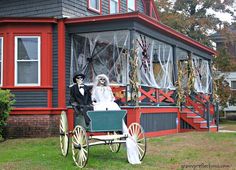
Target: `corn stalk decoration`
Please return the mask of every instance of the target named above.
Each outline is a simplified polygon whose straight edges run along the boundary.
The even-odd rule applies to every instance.
[[[195,77],[192,60],[191,54],[188,55],[188,60],[183,61],[179,61],[177,62],[178,70],[177,87],[177,95],[178,93],[177,104],[179,106],[181,106],[181,104],[186,102],[186,95],[190,95],[191,93],[194,89],[194,85]],[[185,77],[187,78],[187,82],[186,86],[184,86],[183,81],[185,78]]]
[[[210,65],[212,66],[211,71],[212,69],[212,76],[213,90],[212,92],[213,96],[213,102],[215,103],[219,102],[219,93],[218,95],[219,89],[218,91],[219,82],[218,84],[219,80],[218,82],[219,78],[217,78],[221,76],[217,75],[217,69],[216,69],[214,64]]]
[[[195,76],[193,67],[192,62],[192,58],[193,57],[189,56],[188,61],[188,75],[187,88],[187,92],[189,96],[194,89],[194,86]]]
[[[139,104],[139,99],[138,101],[139,95],[139,91],[138,70],[138,58],[137,49],[135,48],[133,49],[131,49],[130,54],[130,67],[129,78],[131,89],[131,101],[136,105],[134,106],[138,106]]]
[[[180,106],[181,106],[181,104],[185,102],[186,95],[185,97],[182,81],[184,76],[184,72],[181,66],[181,61],[179,61],[177,62],[178,68],[178,74],[177,81],[175,86],[177,87],[177,97],[178,95],[177,100],[177,105]]]

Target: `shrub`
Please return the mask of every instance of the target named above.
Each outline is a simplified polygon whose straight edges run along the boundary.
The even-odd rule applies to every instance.
[[[1,90],[0,88],[0,140],[3,136],[3,129],[6,125],[6,122],[10,112],[12,108],[12,106],[14,102],[14,95],[9,92],[11,91],[7,90]]]

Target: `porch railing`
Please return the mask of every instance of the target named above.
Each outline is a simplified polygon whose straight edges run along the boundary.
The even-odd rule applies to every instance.
[[[170,104],[175,105],[176,101],[175,90],[168,90],[160,89],[152,87],[140,85],[138,89],[138,96],[139,104],[142,105],[147,105],[166,104]],[[132,105],[132,90],[129,85],[127,86],[114,86],[113,85],[112,90],[117,101],[124,105]]]
[[[190,106],[193,107],[193,111],[198,115],[207,120],[207,124],[208,130],[210,127],[210,120],[213,124],[214,122],[217,126],[218,128],[219,121],[218,117],[219,117],[218,109],[218,105],[214,104],[211,100],[211,96],[209,95],[198,93],[193,92],[189,95],[186,95],[186,106]]]

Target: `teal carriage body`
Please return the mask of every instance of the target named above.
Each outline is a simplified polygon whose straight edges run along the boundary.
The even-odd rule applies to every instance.
[[[125,117],[127,112],[126,110],[106,110],[104,111],[88,111],[87,113],[91,121],[90,122],[89,127],[84,128],[81,124],[76,124],[73,131],[68,131],[68,125],[67,121],[66,112],[62,111],[60,122],[60,141],[61,149],[63,156],[67,156],[68,152],[69,144],[69,137],[72,136],[72,156],[74,161],[77,166],[81,168],[86,166],[88,160],[89,152],[89,147],[99,145],[109,145],[111,152],[118,152],[120,148],[121,143],[126,143],[126,138],[130,137],[136,142],[138,150],[139,158],[140,162],[144,158],[146,151],[146,140],[143,129],[139,123],[133,123],[127,128],[124,122]],[[77,123],[82,122],[77,119]],[[97,134],[95,132],[103,132]]]
[[[89,131],[92,132],[99,132],[116,131],[122,131],[122,125],[127,112],[126,110],[120,110],[116,111],[112,110],[109,110],[105,111],[88,111],[87,113],[91,121],[89,127]]]

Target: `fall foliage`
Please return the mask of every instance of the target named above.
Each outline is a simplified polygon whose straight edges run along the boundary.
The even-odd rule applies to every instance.
[[[190,0],[178,0],[174,1],[168,0],[159,0],[155,1],[156,5],[159,10],[159,14],[161,22],[182,33],[207,46],[212,47],[212,43],[211,38],[209,35],[210,32],[215,32],[219,33],[221,37],[224,37],[221,47],[217,49],[218,54],[216,58],[213,59],[213,62],[217,70],[221,72],[225,72],[236,71],[236,57],[235,55],[233,59],[229,49],[230,46],[236,44],[236,31],[232,32],[229,28],[230,28],[230,24],[226,22],[223,22],[213,14],[209,13],[209,9],[218,12],[228,13],[233,15],[233,11],[228,7],[233,5],[234,0]],[[228,83],[224,81],[224,77],[222,76],[217,78],[216,84],[218,85],[216,92],[219,97],[219,101],[222,108],[226,107],[228,101],[232,103],[236,101],[236,94],[231,91]],[[236,19],[236,16],[233,17]],[[236,23],[235,26],[236,29]]]

